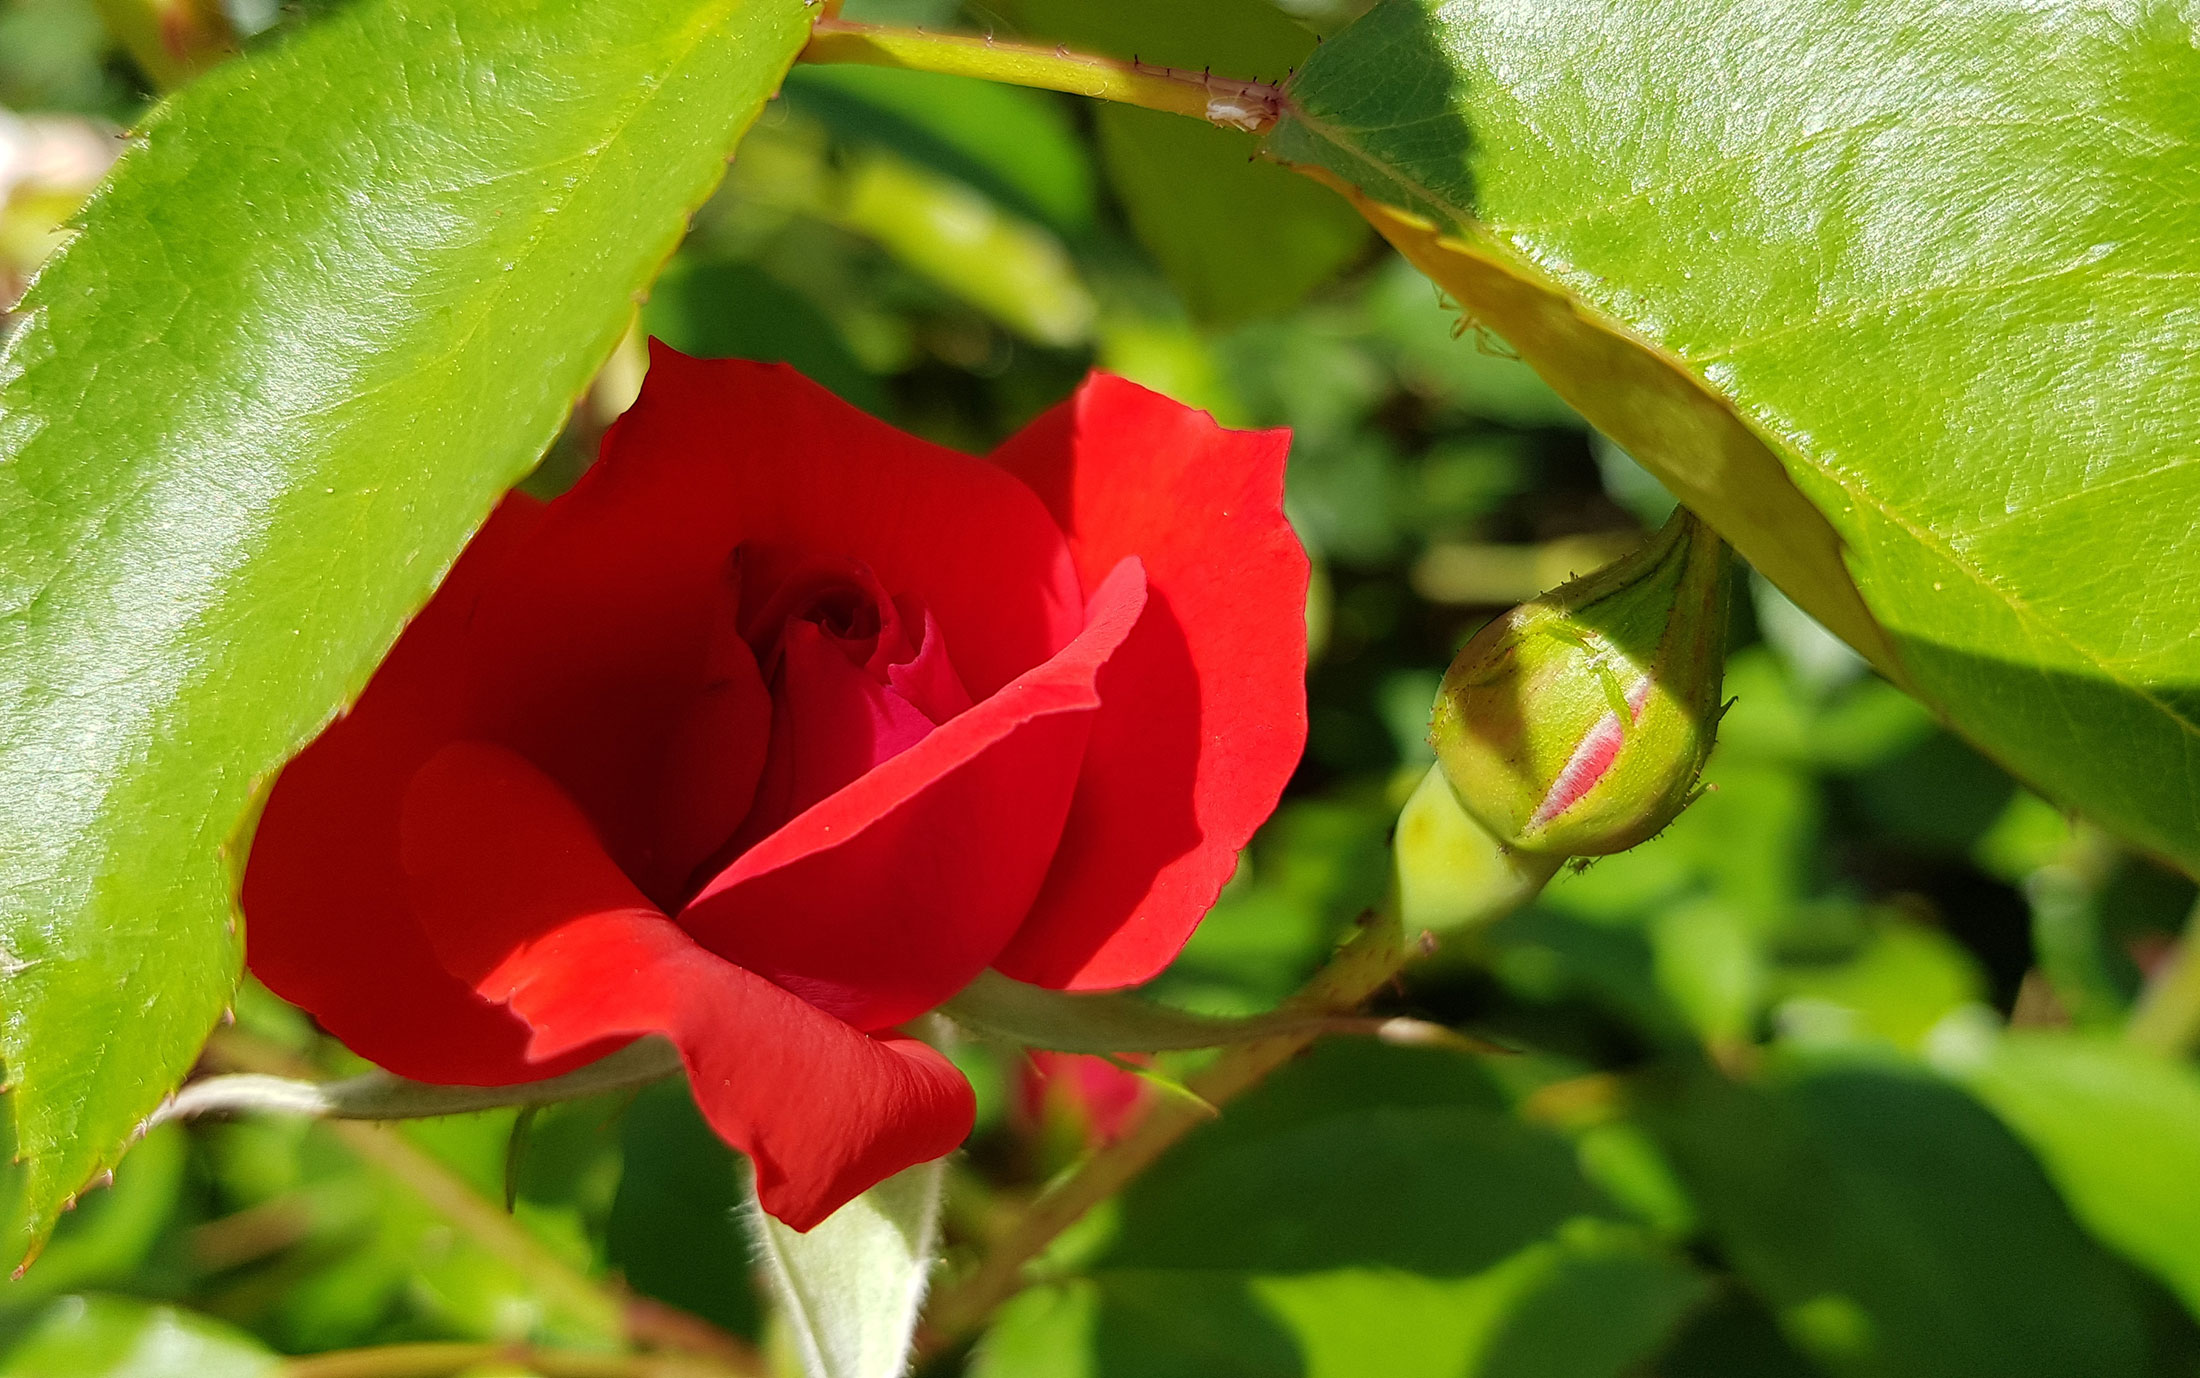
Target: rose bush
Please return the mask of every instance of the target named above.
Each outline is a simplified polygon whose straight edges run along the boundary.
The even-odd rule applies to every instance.
[[[243,888],[251,969],[365,1057],[420,1081],[493,1086],[558,1074],[648,1033],[676,1044],[708,1121],[753,1159],[764,1208],[804,1229],[888,1174],[955,1148],[972,1122],[972,1091],[942,1054],[896,1029],[949,998],[986,967],[1058,989],[1114,988],[1148,979],[1180,949],[1278,796],[1303,746],[1305,554],[1281,514],[1284,433],[1240,433],[1122,380],[1099,375],[984,461],[942,449],[867,417],[784,367],[691,359],[658,345],[640,401],[607,435],[600,462],[563,498],[504,500],[356,703],[280,775],[259,825]]]

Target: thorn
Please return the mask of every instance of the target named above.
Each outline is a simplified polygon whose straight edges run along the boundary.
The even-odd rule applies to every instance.
[[[1432,957],[1440,950],[1440,941],[1431,930],[1423,929],[1416,940],[1418,949],[1424,957]]]
[[[223,1009],[220,1022],[224,1027],[233,1026],[236,1021],[236,1014],[233,1006],[228,1006]]]
[[[88,1186],[87,1190],[107,1188],[112,1188],[116,1179],[113,1168],[108,1168],[99,1173]]]
[[[75,1210],[77,1203],[77,1194],[71,1194],[63,1198],[60,1208],[64,1212],[69,1212]]]

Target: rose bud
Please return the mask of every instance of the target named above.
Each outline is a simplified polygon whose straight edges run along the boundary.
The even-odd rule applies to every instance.
[[[243,879],[249,965],[266,984],[382,1068],[428,1083],[502,1085],[555,1076],[649,1034],[676,1046],[708,1123],[752,1159],[763,1209],[803,1230],[888,1175],[952,1151],[972,1124],[972,1088],[940,1052],[898,1031],[991,968],[1029,984],[1084,991],[1145,982],[1182,947],[1278,798],[1303,746],[1307,557],[1281,512],[1286,436],[1237,432],[1123,380],[1098,375],[986,460],[941,449],[863,414],[783,366],[694,360],[658,346],[638,403],[609,431],[599,462],[559,499],[505,498],[347,714],[287,766],[269,796]]]
[[[1435,701],[1430,739],[1446,778],[1462,805],[1506,846],[1550,856],[1599,855],[1625,850],[1660,831],[1687,805],[1715,737],[1728,615],[1727,550],[1718,535],[1683,508],[1642,547],[1618,562],[1517,607],[1483,628],[1452,662]]]
[[[1100,1147],[1118,1138],[1153,1095],[1153,1088],[1137,1073],[1104,1057],[1035,1049],[1028,1053],[1018,1075],[1016,1110],[1020,1122],[1035,1135],[1045,1137],[1054,1131],[1074,1140],[1077,1151]],[[1137,1065],[1151,1059],[1131,1054],[1123,1062]]]

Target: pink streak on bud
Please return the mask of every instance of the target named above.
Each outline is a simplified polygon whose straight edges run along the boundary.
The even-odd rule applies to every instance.
[[[1607,711],[1576,747],[1527,825],[1528,832],[1545,826],[1582,799],[1610,770],[1627,735],[1616,711]],[[1639,678],[1626,695],[1630,724],[1638,722],[1653,685],[1648,675]]]

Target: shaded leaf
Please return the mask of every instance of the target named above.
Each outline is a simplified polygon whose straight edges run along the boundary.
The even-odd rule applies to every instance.
[[[652,1087],[639,1096],[622,1124],[623,1169],[606,1234],[607,1259],[635,1289],[700,1316],[735,1334],[754,1335],[760,1306],[751,1279],[752,1243],[741,1216],[748,1208],[748,1165],[702,1120],[684,1083]]]
[[[1695,1200],[1709,1236],[1735,1271],[1775,1309],[1790,1340],[1835,1373],[1916,1378],[1997,1378],[2014,1373],[2100,1378],[2149,1372],[2149,1344],[2141,1296],[2126,1273],[2083,1234],[2031,1156],[1981,1107],[1953,1087],[1917,1071],[1857,1061],[1797,1069],[1760,1088],[1739,1085],[1699,1070],[1650,1107],[1649,1120]]]
[[[2169,1061],[2141,1047],[2107,1038],[2045,1033],[2014,1033],[1977,1048],[1945,1047],[1942,1062],[1996,1112],[2035,1152],[2078,1218],[2100,1239],[2163,1279],[2193,1314],[2200,1317],[2200,1078],[2187,1063]]]
[[[1240,132],[1199,124],[1165,113],[1109,104],[1095,112],[1103,160],[1138,240],[1150,251],[1197,320],[1228,323],[1288,310],[1359,257],[1368,240],[1365,225],[1333,196],[1271,164],[1250,161],[1254,141]]]

